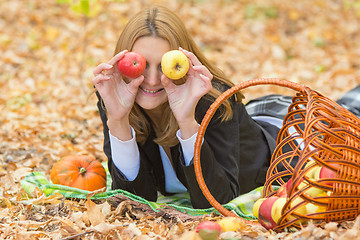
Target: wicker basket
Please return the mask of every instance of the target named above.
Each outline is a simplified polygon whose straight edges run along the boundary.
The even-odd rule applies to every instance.
[[[263,194],[264,198],[276,194],[273,185],[282,185],[290,179],[286,203],[282,211],[282,215],[274,231],[280,231],[287,227],[297,227],[311,220],[316,223],[321,222],[353,220],[360,214],[360,119],[346,109],[335,102],[308,87],[281,79],[254,79],[236,85],[218,97],[208,110],[201,124],[195,145],[194,160],[195,171],[198,183],[204,195],[213,207],[225,216],[237,216],[229,211],[216,201],[209,191],[203,179],[200,163],[200,154],[201,142],[210,120],[221,103],[238,91],[251,86],[269,84],[290,88],[297,91],[290,106],[277,139],[277,146],[273,154],[267,174]],[[309,173],[322,166],[333,171],[332,177],[314,179],[309,177]],[[309,191],[314,188],[325,193],[318,195],[308,195]],[[303,211],[305,207],[311,207],[317,211],[309,213]],[[290,151],[282,151],[285,144],[291,147]]]

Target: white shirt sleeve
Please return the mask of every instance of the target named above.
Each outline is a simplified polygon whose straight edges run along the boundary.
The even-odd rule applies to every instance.
[[[181,132],[179,129],[176,134],[177,138],[178,138],[182,148],[184,156],[185,165],[188,166],[189,166],[191,161],[192,161],[194,154],[195,144],[198,133],[198,132],[194,134],[194,135],[187,139],[183,139],[182,136]],[[203,143],[203,140],[202,141]]]
[[[131,127],[132,134],[133,138],[127,141],[122,141],[115,137],[111,135],[109,130],[109,135],[111,150],[112,158],[115,165],[127,178],[129,181],[133,181],[137,177],[140,167],[140,157],[139,150],[137,144],[135,140],[135,130]]]

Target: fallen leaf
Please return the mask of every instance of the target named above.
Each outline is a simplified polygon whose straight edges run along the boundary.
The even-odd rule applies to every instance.
[[[87,214],[90,222],[92,226],[95,226],[105,221],[105,217],[101,211],[101,209],[92,201],[88,198],[86,201],[85,205],[87,209]]]

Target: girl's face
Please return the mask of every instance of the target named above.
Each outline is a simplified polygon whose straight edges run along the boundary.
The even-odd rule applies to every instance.
[[[163,104],[167,101],[167,95],[162,85],[161,80],[162,73],[161,66],[161,61],[163,54],[170,50],[170,45],[168,41],[158,37],[146,36],[147,37],[142,37],[136,40],[132,49],[132,51],[140,53],[146,60],[146,68],[143,74],[144,80],[140,86],[135,100],[138,105],[144,109],[149,110],[155,109]]]

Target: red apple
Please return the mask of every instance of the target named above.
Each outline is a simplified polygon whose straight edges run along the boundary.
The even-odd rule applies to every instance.
[[[259,211],[259,223],[264,227],[267,229],[272,229],[277,226],[277,224],[273,219],[271,214],[273,205],[274,205],[274,202],[280,198],[277,196],[271,196],[263,201],[260,206]]]
[[[288,196],[287,195],[286,183],[283,184],[283,186],[282,184],[278,190],[277,189],[276,196],[280,197],[284,196]]]
[[[127,52],[123,57],[118,63],[118,66],[120,73],[124,76],[128,78],[136,78],[140,76],[143,72],[145,70],[146,64],[146,60],[141,54],[134,52]]]
[[[296,182],[294,180],[292,176],[288,181],[287,183],[286,181],[286,190],[288,194],[289,195],[292,188],[295,187],[301,188],[303,181],[304,183],[304,178],[299,178],[301,179]]]
[[[285,184],[286,193],[289,194],[291,189],[292,189],[292,184],[293,178],[290,178]]]
[[[336,176],[336,172],[328,168],[323,166],[320,171],[319,175],[319,179],[330,178],[335,178]],[[326,182],[328,183],[324,183],[330,186],[333,186],[333,182]],[[337,167],[339,166],[336,164],[331,164],[332,166]]]
[[[212,221],[205,221],[203,222],[202,222],[197,225],[196,232],[199,233],[200,237],[205,240],[214,240],[218,239],[219,236],[222,231],[222,229],[220,225],[216,222]]]

